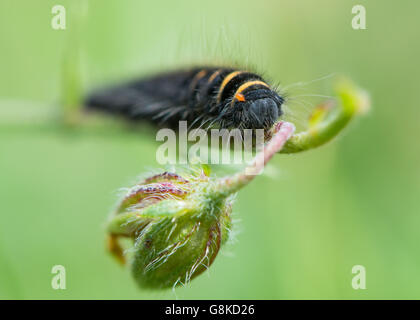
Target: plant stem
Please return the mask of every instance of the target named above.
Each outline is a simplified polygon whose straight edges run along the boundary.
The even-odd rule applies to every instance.
[[[88,7],[86,2],[78,0],[73,2],[70,8],[70,14],[73,22],[70,30],[66,31],[67,36],[62,57],[61,74],[61,119],[64,124],[72,126],[77,125],[81,119],[83,89],[82,58],[82,36],[87,15]]]
[[[341,132],[356,115],[361,113],[368,109],[369,105],[369,99],[365,91],[361,90],[348,80],[340,80],[336,86],[336,90],[339,102],[339,106],[331,110],[323,104],[313,111],[322,114],[322,120],[311,124],[311,122],[308,130],[294,135],[289,139],[284,147],[280,151],[280,153],[294,153],[303,151],[318,147],[330,141]]]
[[[247,166],[243,171],[221,179],[216,184],[215,189],[218,194],[228,195],[236,192],[254,179],[256,175],[260,174],[265,166],[275,154],[281,150],[287,141],[292,135],[295,129],[293,124],[286,122],[278,122],[273,126],[274,134],[270,141],[267,143],[262,151],[258,153],[251,165]]]

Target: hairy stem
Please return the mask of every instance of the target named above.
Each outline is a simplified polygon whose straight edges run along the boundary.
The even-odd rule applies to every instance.
[[[264,167],[273,156],[282,149],[286,142],[292,135],[295,129],[293,124],[286,122],[278,122],[273,128],[274,134],[270,141],[265,146],[262,151],[258,153],[251,165],[247,166],[243,171],[219,180],[216,185],[215,189],[218,194],[223,194],[228,195],[236,192],[254,179],[256,175],[260,174]]]

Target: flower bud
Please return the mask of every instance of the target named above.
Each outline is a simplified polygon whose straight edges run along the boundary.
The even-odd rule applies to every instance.
[[[129,190],[117,208],[116,214],[109,224],[110,239],[109,244],[109,249],[120,261],[124,261],[123,251],[119,242],[120,237],[128,237],[134,240],[134,250],[128,250],[132,272],[137,283],[142,287],[157,288],[166,288],[186,283],[207,269],[213,262],[221,246],[228,238],[231,222],[231,197],[227,194],[221,194],[216,191],[217,187],[209,177],[204,167],[197,171],[183,177],[178,174],[166,172],[149,178]]]

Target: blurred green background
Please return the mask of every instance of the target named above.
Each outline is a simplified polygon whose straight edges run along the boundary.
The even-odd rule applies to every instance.
[[[283,1],[136,1],[132,0],[86,1],[83,7],[77,1],[1,0],[0,9],[0,299],[171,299],[176,297],[186,299],[361,299],[420,298],[420,205],[420,151],[418,137],[420,110],[418,106],[420,65],[419,21],[420,3],[413,1]],[[355,121],[338,139],[324,147],[302,154],[275,157],[265,174],[239,193],[235,207],[238,230],[234,243],[225,247],[208,272],[195,279],[188,287],[170,291],[145,291],[136,287],[128,270],[120,267],[104,250],[104,227],[119,188],[131,185],[137,175],[156,166],[155,153],[157,145],[153,137],[122,129],[64,129],[58,124],[37,123],[39,116],[57,113],[63,62],[79,45],[82,51],[81,63],[73,66],[77,78],[79,69],[84,90],[111,81],[177,66],[209,61],[233,62],[253,66],[281,85],[313,80],[334,73],[344,73],[370,92],[373,107],[368,115]],[[298,123],[306,121],[297,110],[312,100],[300,94],[330,94],[330,85],[326,79],[315,86],[295,86],[296,103],[289,105]],[[56,3],[67,7],[67,30],[51,29],[51,9]],[[51,289],[51,267],[58,264],[65,265],[67,273],[67,290]],[[367,10],[367,30],[353,30],[351,8],[362,3]],[[353,290],[351,267],[359,264],[366,267],[366,290]],[[87,10],[82,25],[80,9]]]

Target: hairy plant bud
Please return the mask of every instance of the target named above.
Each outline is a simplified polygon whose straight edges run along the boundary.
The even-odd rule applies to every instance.
[[[207,167],[202,168],[184,176],[167,172],[153,176],[130,189],[119,205],[108,229],[110,233],[109,244],[109,250],[121,261],[125,260],[121,246],[119,242],[120,237],[131,237],[134,241],[134,250],[128,250],[132,272],[137,282],[141,287],[158,288],[166,288],[186,283],[207,269],[213,262],[222,244],[228,239],[231,222],[231,210],[232,198],[229,193],[221,193],[217,191],[217,184],[209,177]]]

